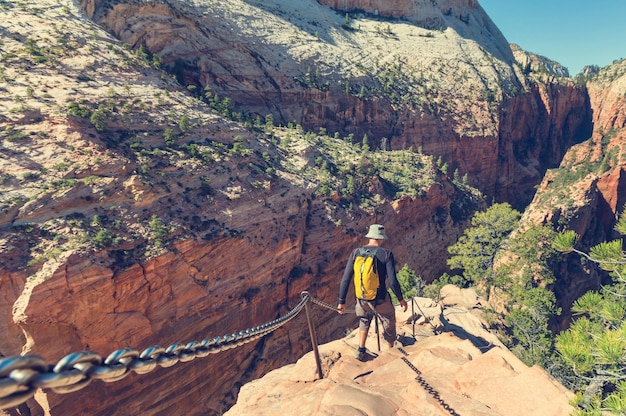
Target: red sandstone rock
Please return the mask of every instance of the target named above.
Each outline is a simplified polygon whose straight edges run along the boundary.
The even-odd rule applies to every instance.
[[[104,138],[87,121],[40,110],[45,120],[38,125],[38,113],[0,120],[0,127],[19,126],[29,134],[23,146],[5,146],[13,150],[0,164],[19,183],[24,174],[68,162],[76,163],[71,172],[58,171],[59,179],[101,176],[90,186],[80,184],[68,192],[30,190],[30,197],[2,213],[2,266],[0,270],[0,313],[9,318],[1,322],[0,354],[39,353],[52,363],[70,352],[89,348],[104,355],[124,346],[139,348],[205,339],[264,323],[285,313],[299,301],[301,291],[308,290],[323,301],[334,302],[338,280],[350,249],[361,242],[363,232],[372,221],[384,221],[393,239],[389,242],[399,263],[407,263],[429,281],[446,268],[442,250],[453,242],[476,207],[443,177],[423,197],[387,202],[371,214],[361,211],[339,213],[342,228],[329,220],[325,204],[313,198],[312,191],[278,177],[268,188],[254,189],[241,164],[223,165],[225,173],[211,175],[217,194],[212,200],[203,195],[185,199],[185,186],[199,194],[201,177],[208,170],[171,166],[160,170],[164,175],[139,177],[128,158],[107,148]],[[266,114],[269,108],[280,107],[286,121],[295,120],[310,128],[328,125],[329,131],[368,133],[378,138],[393,134],[393,148],[422,146],[425,153],[440,155],[471,174],[471,180],[488,194],[505,197],[542,173],[538,155],[558,159],[588,115],[584,90],[569,83],[519,85],[529,90],[505,103],[506,114],[500,121],[486,101],[449,100],[447,94],[428,96],[430,102],[451,113],[440,115],[422,109],[398,109],[388,101],[345,96],[341,76],[333,80],[333,90],[304,89],[282,72],[300,70],[309,57],[294,59],[291,67],[257,64],[260,54],[228,26],[218,26],[229,19],[209,16],[207,26],[161,4],[129,5],[82,1],[86,14],[104,19],[113,33],[135,45],[142,41],[171,65],[179,58],[188,63],[198,58],[199,85],[210,85],[223,96],[231,96],[254,113]],[[37,400],[54,415],[94,415],[125,411],[129,414],[220,413],[232,403],[241,383],[296,360],[309,346],[302,318],[255,343],[170,368],[108,384],[97,381],[76,394],[38,393]],[[182,95],[180,87],[162,80],[161,74],[145,68],[139,70],[119,65],[112,53],[89,67],[95,80],[79,84],[71,81],[84,71],[86,53],[73,58],[81,64],[62,61],[68,71],[54,76],[39,67],[26,75],[10,73],[21,78],[6,88],[21,88],[27,82],[42,85],[65,112],[68,100],[102,101],[112,81],[121,92],[125,84],[146,103],[165,90]],[[43,223],[75,212],[87,218],[115,211],[134,239],[110,251],[56,253],[27,265],[39,254],[28,239],[28,223]],[[176,235],[177,242],[147,261],[134,259],[132,252],[148,241],[137,225],[152,214],[209,218],[220,226],[194,235]],[[185,109],[206,122],[190,140],[218,139],[228,145],[238,134],[249,140],[250,134],[200,107],[189,98],[179,98],[164,111]],[[314,309],[320,341],[335,339],[353,325],[353,319]],[[458,369],[467,358],[466,346],[435,347],[424,356],[445,357],[444,367]],[[16,37],[55,37],[41,28],[56,28],[44,17],[60,9],[55,3],[40,16],[27,15],[29,32]],[[171,119],[156,114],[141,140],[158,142]],[[91,24],[77,18],[83,41],[94,37],[117,43]],[[227,195],[228,182],[235,179],[245,189],[234,199]],[[617,204],[611,181],[604,182],[601,193]],[[135,124],[128,120],[110,126],[112,135]],[[13,108],[11,96],[25,93],[20,89],[2,99],[3,108]],[[592,224],[593,209],[584,214],[580,229]],[[505,60],[508,55],[497,41],[492,51]],[[28,102],[47,108],[42,93]],[[505,64],[502,71],[512,82],[516,79]],[[93,45],[87,41],[72,46],[87,49]],[[391,371],[403,364],[391,357]],[[456,386],[451,397],[464,400]],[[80,15],[74,4],[66,3],[74,15]],[[391,411],[398,405],[386,402],[383,408]],[[423,392],[418,393],[420,401],[432,400]],[[342,394],[330,397],[334,407]],[[451,387],[443,382],[436,385],[443,390]],[[457,379],[472,384],[471,376]],[[474,403],[477,413],[485,406]],[[257,30],[251,25],[237,30]],[[1,24],[13,25],[11,18]]]
[[[244,5],[236,12],[216,8],[214,14],[178,9],[171,5],[118,3],[110,7],[102,1],[84,0],[80,2],[89,16],[130,45],[142,45],[162,58],[166,66],[180,68],[187,84],[210,88],[211,93],[229,97],[236,109],[263,116],[273,112],[275,121],[284,124],[295,122],[307,129],[317,130],[321,125],[328,131],[354,135],[356,142],[366,134],[377,148],[385,137],[393,149],[420,148],[427,154],[440,156],[462,175],[467,173],[470,183],[490,198],[512,202],[515,207],[528,205],[546,169],[557,165],[568,146],[591,135],[591,116],[584,89],[571,82],[551,77],[528,79],[518,73],[514,55],[506,40],[475,0],[447,0],[438,2],[361,0],[347,1],[324,0],[318,2],[339,11],[360,11],[410,20],[414,26],[396,25],[387,38],[377,20],[363,20],[354,24],[358,30],[350,31],[340,28],[346,20],[329,9],[312,2],[278,2],[261,5]],[[394,102],[386,96],[359,97],[359,84],[367,91],[380,89],[379,73],[394,72],[393,65],[404,60],[408,79],[401,81],[420,102],[406,105]],[[319,71],[320,82],[327,86],[307,86],[295,81],[307,77],[307,68]],[[493,68],[477,75],[485,50],[498,61]],[[484,79],[489,79],[493,87],[491,102],[485,98]],[[432,84],[421,85],[417,73],[430,80]],[[396,51],[383,59],[377,50]],[[355,91],[346,95],[345,84],[355,85]],[[302,30],[295,37],[291,20]],[[444,30],[446,34],[443,43],[435,35]],[[425,74],[423,68],[443,68]],[[258,25],[257,14],[268,26]],[[275,28],[265,35],[266,27]],[[453,33],[457,42],[448,40]],[[232,21],[221,16],[226,13]]]

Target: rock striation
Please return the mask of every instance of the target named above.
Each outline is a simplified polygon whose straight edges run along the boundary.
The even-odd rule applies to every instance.
[[[614,230],[616,217],[622,213],[626,202],[626,186],[623,161],[625,136],[624,95],[626,91],[626,64],[621,60],[593,74],[587,85],[590,103],[593,113],[594,132],[590,139],[569,149],[559,168],[548,171],[538,189],[533,201],[526,210],[522,219],[522,223],[549,224],[558,230],[571,229],[579,235],[579,249],[584,251],[601,242],[620,237]],[[572,261],[556,274],[560,277],[555,286],[555,293],[564,312],[561,318],[561,327],[566,327],[570,319],[569,308],[573,301],[589,290],[596,290],[608,280],[606,274],[592,268],[582,267],[575,255],[571,255]]]
[[[366,1],[251,1],[232,7],[229,1],[212,4],[210,13],[198,2],[189,2],[183,7],[168,3],[81,0],[81,5],[87,14],[121,40],[135,47],[142,46],[159,57],[182,83],[230,99],[235,110],[263,117],[271,113],[278,124],[296,123],[313,130],[323,127],[331,133],[352,134],[357,142],[365,135],[375,147],[386,141],[392,149],[421,148],[425,153],[442,157],[452,171],[456,170],[490,198],[510,202],[518,209],[528,204],[546,169],[557,166],[567,147],[591,135],[591,113],[585,89],[558,77],[562,72],[552,72],[553,76],[534,78],[522,73],[509,44],[476,1],[414,1],[396,2]]]
[[[1,355],[40,354],[51,363],[74,351],[92,350],[104,355],[125,346],[141,349],[212,338],[268,322],[292,309],[305,289],[320,299],[333,303],[346,257],[373,220],[386,223],[396,258],[430,281],[446,270],[444,248],[454,242],[483,200],[452,181],[434,165],[425,163],[434,179],[415,197],[397,197],[383,178],[371,179],[377,206],[359,208],[335,195],[325,200],[316,192],[321,183],[301,177],[321,153],[312,145],[296,141],[289,156],[256,125],[250,127],[217,114],[198,95],[231,99],[230,110],[251,117],[273,114],[276,124],[292,124],[359,142],[367,133],[374,148],[386,141],[391,149],[413,149],[447,164],[489,197],[524,206],[547,167],[556,166],[570,145],[588,137],[592,120],[609,128],[622,119],[618,96],[597,88],[590,103],[586,88],[553,75],[522,74],[501,34],[475,2],[439,2],[453,9],[432,8],[431,2],[404,2],[415,7],[401,18],[387,18],[382,3],[353,3],[347,20],[341,5],[306,1],[230,1],[208,2],[66,1],[39,0],[3,5],[0,84],[0,303]],[[299,358],[310,347],[302,320],[244,347],[108,384],[95,381],[76,395],[42,391],[20,411],[54,415],[163,414],[221,414],[233,404],[242,384]],[[354,321],[325,310],[314,310],[321,343],[341,337]],[[610,179],[598,182],[610,208],[620,205],[621,174],[616,169]],[[454,345],[452,360],[460,372],[477,346],[444,334]],[[509,358],[495,357],[505,378],[523,370]],[[440,340],[433,336],[414,356],[433,354],[428,342],[437,350]],[[454,387],[455,401],[472,391]],[[592,209],[582,217],[594,225]],[[422,15],[435,16],[436,20],[420,21]]]
[[[12,36],[3,38],[3,66],[0,101],[1,150],[0,275],[0,313],[7,318],[1,322],[0,355],[40,354],[51,365],[72,352],[90,350],[105,356],[122,347],[141,349],[209,339],[269,322],[293,308],[304,289],[324,301],[334,302],[338,281],[350,250],[361,241],[370,222],[382,219],[395,236],[396,256],[431,279],[447,268],[436,249],[451,244],[483,200],[466,193],[429,164],[434,180],[415,197],[395,198],[387,180],[372,180],[378,205],[368,209],[344,206],[316,195],[317,184],[303,178],[290,164],[313,165],[319,152],[311,145],[295,141],[292,160],[269,139],[217,114],[173,80],[171,74],[156,69],[86,18],[73,2],[60,5],[39,2],[7,8],[0,28]],[[116,383],[93,382],[75,395],[42,390],[19,411],[58,415],[155,414],[220,414],[232,404],[241,384],[277,367],[293,362],[308,347],[304,325],[293,325],[241,348],[144,375],[131,374]],[[319,336],[322,342],[343,336],[346,318],[318,310]],[[72,32],[62,31],[56,21],[72,23]]]

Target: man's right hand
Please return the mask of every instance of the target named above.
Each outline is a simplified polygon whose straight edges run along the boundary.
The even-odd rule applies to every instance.
[[[345,312],[345,305],[343,304],[339,304],[337,308],[338,309],[338,313],[340,314],[344,314]]]

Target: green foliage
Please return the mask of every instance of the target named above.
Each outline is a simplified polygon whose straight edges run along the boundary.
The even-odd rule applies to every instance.
[[[246,156],[252,153],[252,150],[246,147],[243,137],[239,135],[238,135],[234,137],[233,142],[233,146],[230,152],[233,155]]]
[[[626,414],[626,386],[623,381],[619,386],[617,392],[607,397],[604,401],[604,405],[607,410],[614,414],[618,415],[622,415]]]
[[[264,131],[267,135],[273,132],[274,126],[274,119],[273,114],[270,113],[265,116],[265,120]]]
[[[402,268],[398,272],[396,276],[401,288],[404,298],[407,299],[417,296],[423,296],[423,292],[425,285],[425,283],[421,277],[417,276],[415,272],[405,263]],[[391,290],[389,292],[393,303],[397,305],[398,300]]]
[[[167,229],[164,225],[161,219],[155,214],[153,214],[149,222],[150,235],[150,239],[154,242],[157,247],[163,246],[163,239],[168,233]]]
[[[71,188],[75,185],[76,179],[72,178],[63,178],[65,179],[61,179],[53,180],[51,183],[52,186],[60,189]]]
[[[303,155],[310,157],[306,164],[294,171],[301,179],[317,184],[318,189],[314,194],[327,200],[332,198],[332,204],[341,204],[347,207],[356,204],[363,209],[369,210],[390,200],[406,196],[413,198],[421,195],[435,180],[436,171],[432,167],[432,159],[428,156],[416,153],[411,150],[385,151],[376,150],[364,152],[362,148],[362,142],[353,143],[353,134],[342,138],[337,135],[330,136],[325,134],[320,136],[312,132],[303,132],[301,126],[290,123],[290,130],[275,128],[279,133],[276,141],[281,150],[288,153],[298,152],[298,159]],[[292,162],[288,161],[282,167],[293,168]],[[262,128],[262,119],[257,124]],[[253,152],[252,148],[245,151]],[[322,129],[321,133],[327,132]]]
[[[624,260],[624,254],[622,250],[622,243],[620,239],[608,242],[603,242],[591,248],[589,255],[589,258],[593,261],[599,264],[601,268],[608,271],[612,271],[618,268],[623,268]]]
[[[572,252],[577,241],[577,237],[576,233],[570,230],[559,234],[555,238],[553,244],[554,249],[558,250],[560,252],[567,254]]]
[[[589,316],[597,310],[599,310],[601,305],[603,301],[603,297],[599,292],[595,291],[591,291],[586,293],[575,301],[571,308],[574,315],[585,315]]]
[[[108,118],[107,111],[102,108],[99,108],[93,112],[90,117],[90,122],[95,126],[96,130],[101,132],[106,130],[107,126],[107,120]]]
[[[106,248],[112,246],[116,240],[116,238],[114,234],[105,229],[100,229],[102,230],[97,231],[93,238],[93,242],[95,243],[97,247],[102,248]]]
[[[553,230],[547,227],[535,226],[523,232],[519,232],[509,237],[506,246],[507,260],[495,268],[493,284],[504,296],[506,310],[503,333],[505,342],[517,356],[529,365],[539,364],[545,367],[553,366],[556,359],[554,355],[554,336],[550,329],[550,320],[561,312],[557,306],[555,294],[548,288],[555,280],[552,270],[556,268],[557,254],[551,244],[555,234]]]
[[[366,133],[363,137],[362,140],[362,148],[363,152],[367,152],[370,150],[369,139]]]
[[[594,364],[594,358],[591,352],[590,346],[592,341],[588,333],[570,329],[564,332],[557,337],[556,342],[556,348],[567,363],[572,366],[578,374],[583,375],[589,374],[593,370]],[[587,320],[580,320],[581,323],[590,321]]]
[[[185,114],[180,118],[179,123],[179,127],[181,131],[183,133],[188,131],[190,127],[190,123],[189,116],[186,114]]]
[[[508,203],[493,205],[484,212],[477,213],[471,220],[471,227],[466,230],[456,243],[447,249],[452,256],[448,261],[448,265],[453,269],[461,269],[466,280],[471,281],[477,284],[483,281],[490,281],[493,277],[493,265],[496,254],[503,245],[507,236],[515,229],[521,214],[517,211],[511,208]]]
[[[217,93],[213,94],[210,90],[210,87],[206,86],[205,89],[205,98],[208,105],[212,108],[218,113],[225,117],[235,120],[241,120],[241,114],[234,113],[230,108],[231,106],[231,99],[228,97],[224,97],[222,100]]]
[[[508,261],[506,266],[503,266],[502,271],[496,270],[496,281],[501,285],[506,285],[506,280],[510,280],[501,273],[517,272],[517,278],[514,284],[524,288],[528,288],[538,285],[545,286],[554,282],[555,279],[552,272],[556,261],[558,252],[552,245],[556,234],[552,229],[544,226],[534,226],[525,231],[517,233],[511,238],[507,239],[507,250],[515,256]]]
[[[528,365],[538,364],[544,366],[550,361],[553,349],[553,335],[549,327],[549,319],[559,312],[556,307],[556,299],[553,293],[541,287],[537,287],[529,290],[523,291],[524,295],[520,300],[519,305],[509,306],[509,311],[505,318],[505,323],[510,336],[508,342],[513,352]]]
[[[461,288],[466,288],[471,285],[471,281],[467,280],[464,276],[460,275],[449,275],[448,273],[444,273],[443,275],[436,279],[424,288],[424,294],[428,297],[434,299],[439,299],[439,294],[442,287],[446,285],[451,284]]]
[[[87,108],[78,103],[72,102],[71,101],[68,105],[68,110],[69,114],[75,116],[85,118],[90,117],[91,113],[91,111]]]
[[[427,293],[437,296],[441,287],[446,284],[454,284],[462,288],[474,284],[484,293],[496,296],[498,301],[506,310],[501,320],[494,323],[502,339],[513,352],[528,365],[538,364],[545,366],[553,364],[554,338],[549,325],[551,319],[560,313],[554,293],[546,288],[555,280],[552,273],[557,253],[552,244],[554,233],[550,228],[536,226],[522,232],[512,233],[516,229],[521,214],[505,203],[493,205],[485,211],[476,213],[471,221],[471,225],[449,250],[452,255],[448,262],[451,268],[457,269],[462,273],[452,276],[444,274],[427,288]]]
[[[626,282],[625,273],[626,255],[622,250],[622,239],[599,243],[590,249],[588,254],[574,248],[575,235],[571,230],[561,234],[555,246],[564,253],[574,252],[586,259],[597,264],[604,270],[608,271],[614,282],[605,286],[599,291],[588,292],[575,301],[572,307],[572,312],[577,318],[568,329],[556,337],[556,348],[582,384],[577,404],[580,408],[579,414],[587,415],[597,411],[611,412],[609,414],[623,414],[626,407]],[[624,229],[624,214],[621,214],[615,229],[623,235]]]
[[[175,144],[176,135],[173,129],[169,128],[165,128],[167,129],[164,132],[164,141],[167,146],[171,146]]]
[[[16,128],[10,125],[5,127],[5,131],[0,131],[0,140],[5,139],[11,142],[18,142],[23,140],[27,138],[28,134],[21,129]]]

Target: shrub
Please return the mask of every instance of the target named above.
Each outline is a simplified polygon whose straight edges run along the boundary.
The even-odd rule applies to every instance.
[[[96,130],[101,132],[106,130],[107,126],[107,114],[105,110],[99,108],[93,112],[90,117],[90,122],[95,126]]]
[[[104,229],[100,229],[96,234],[93,239],[93,240],[97,247],[102,248],[110,247],[113,243],[115,238],[114,234]]]
[[[74,102],[70,102],[68,105],[68,110],[69,114],[75,116],[85,118],[89,117],[91,114],[90,110],[79,104]]]
[[[175,140],[176,136],[174,130],[170,128],[167,128],[164,132],[164,140],[166,145],[171,146],[175,144]]]
[[[398,270],[397,279],[400,285],[404,298],[409,299],[416,296],[424,296],[425,281],[420,277],[405,263],[399,272]],[[389,291],[393,303],[397,305],[398,300],[391,290]]]

